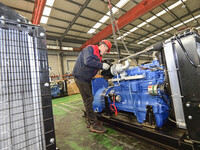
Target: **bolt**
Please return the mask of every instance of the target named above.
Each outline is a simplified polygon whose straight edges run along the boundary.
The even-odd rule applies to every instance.
[[[45,83],[44,86],[47,87],[49,86],[49,83]]]
[[[40,34],[40,36],[44,36],[45,35],[42,31]]]
[[[54,138],[51,138],[50,141],[51,144],[54,144],[55,140]]]
[[[186,107],[190,107],[190,103],[188,103],[187,102]]]
[[[188,119],[192,119],[192,116],[188,116]]]

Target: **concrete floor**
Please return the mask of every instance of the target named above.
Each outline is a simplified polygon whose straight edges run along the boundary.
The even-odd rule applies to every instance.
[[[57,147],[61,150],[147,150],[145,149],[152,150],[161,150],[161,148],[131,136],[126,135],[110,128],[108,126],[108,132],[106,133],[102,133],[102,134],[90,132],[89,128],[86,128],[85,118],[82,117],[83,113],[82,111],[83,109],[83,105],[82,100],[80,94],[76,95],[74,95],[56,99],[53,99],[53,109],[55,129],[56,135],[56,139]]]

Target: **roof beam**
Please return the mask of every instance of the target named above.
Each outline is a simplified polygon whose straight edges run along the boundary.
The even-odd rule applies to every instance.
[[[32,23],[36,25],[38,25],[40,22],[43,12],[46,2],[46,0],[37,0],[34,6],[33,14],[33,18]]]
[[[144,0],[141,2],[126,13],[118,19],[117,18],[118,24],[119,29],[125,26],[136,19],[160,5],[167,1],[168,0]],[[88,45],[90,44],[94,44],[98,42],[112,34],[112,28],[111,24],[105,28],[90,39],[84,43],[81,47],[81,49],[82,49]]]
[[[87,6],[91,0],[87,0],[81,8],[77,14],[69,25],[65,31],[62,35],[61,38],[61,42],[62,40],[70,29],[71,29],[72,26],[76,21],[81,14]]]

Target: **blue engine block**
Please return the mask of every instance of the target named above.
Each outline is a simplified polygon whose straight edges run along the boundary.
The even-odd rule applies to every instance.
[[[108,85],[108,81],[101,78],[93,79],[92,83],[94,99],[93,103],[93,107],[94,111],[98,112],[102,112],[105,107],[105,96],[108,97],[109,107],[113,102],[109,97],[110,92],[111,93],[116,95],[121,99],[114,103],[118,111],[122,110],[123,111],[134,113],[139,123],[143,123],[146,118],[147,110],[147,106],[151,106],[153,110],[153,114],[154,114],[157,126],[160,127],[167,121],[169,113],[169,100],[168,95],[164,94],[158,88],[157,95],[149,94],[148,89],[149,85],[160,85],[164,83],[165,77],[164,72],[164,68],[160,66],[158,61],[154,61],[151,63],[131,68],[125,71],[125,75],[116,76],[112,79],[115,86],[109,87]],[[122,78],[125,77],[126,79]]]

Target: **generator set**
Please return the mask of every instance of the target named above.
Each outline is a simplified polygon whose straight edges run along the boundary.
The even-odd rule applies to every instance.
[[[183,134],[181,138],[190,143],[195,143],[194,149],[200,149],[200,64],[200,37],[197,31],[191,28],[189,28],[175,34],[174,36],[167,40],[151,46],[142,51],[121,59],[115,64],[111,64],[109,71],[102,71],[103,78],[97,78],[92,80],[93,93],[94,97],[93,106],[93,110],[102,116],[108,116],[108,120],[118,119],[120,123],[120,114],[128,114],[130,116],[135,116],[137,124],[137,127],[146,128],[150,127],[160,132],[166,125],[171,123],[174,124],[173,128],[180,129]],[[142,54],[151,52],[153,57],[152,62],[147,63],[135,66],[130,66],[130,60]],[[129,121],[129,123],[133,123],[133,121]],[[147,133],[147,129],[143,134]],[[179,147],[180,145],[180,137],[179,139]]]

